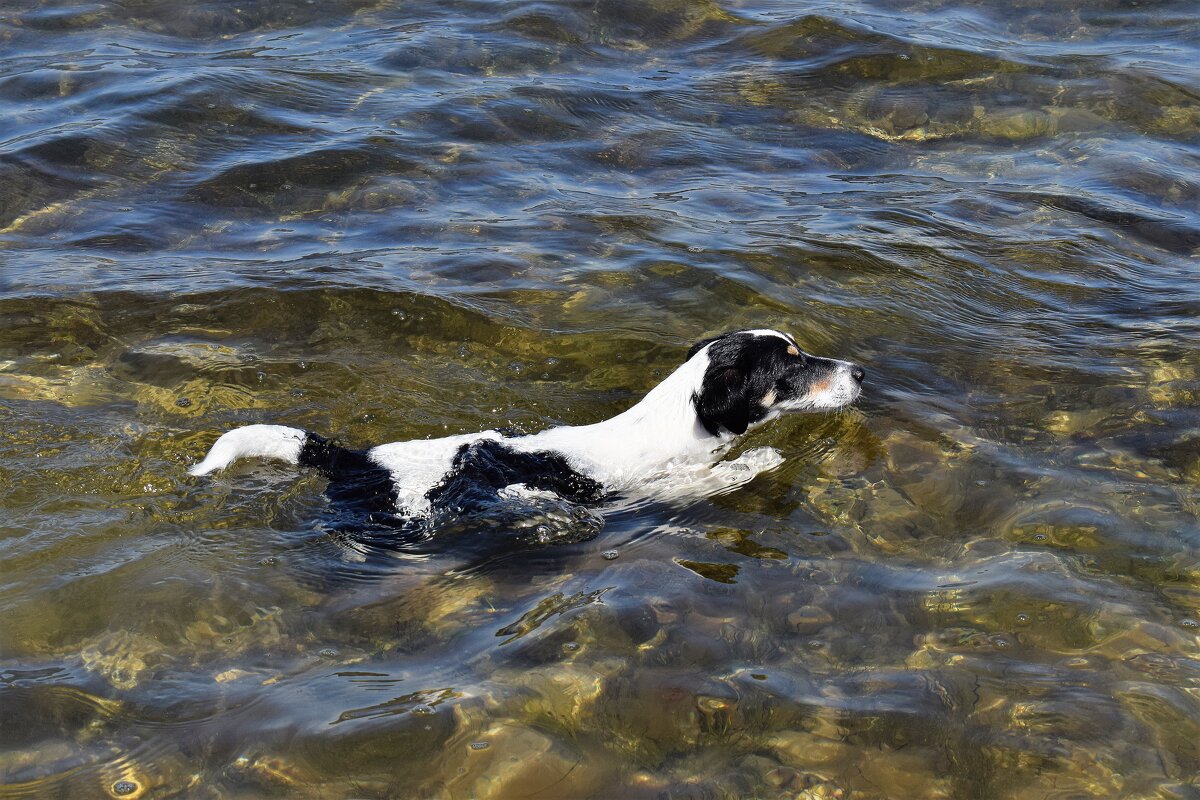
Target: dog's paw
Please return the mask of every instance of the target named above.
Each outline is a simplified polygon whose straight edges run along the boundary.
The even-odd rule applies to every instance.
[[[768,470],[775,468],[782,464],[785,460],[778,450],[772,447],[758,447],[744,452],[737,458],[727,463],[752,471],[756,475]]]
[[[782,464],[784,459],[778,451],[770,447],[762,447],[749,450],[732,460],[717,463],[710,468],[710,479],[718,485],[718,491],[728,491],[747,483],[759,475]]]

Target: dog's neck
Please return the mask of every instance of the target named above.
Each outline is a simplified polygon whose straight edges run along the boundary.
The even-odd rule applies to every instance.
[[[629,485],[670,468],[714,463],[722,458],[737,437],[729,433],[713,436],[700,423],[693,399],[701,386],[708,363],[707,355],[702,351],[682,365],[631,408],[605,421],[589,425],[553,428],[525,438],[528,449],[553,449],[563,453],[586,472],[611,487]]]

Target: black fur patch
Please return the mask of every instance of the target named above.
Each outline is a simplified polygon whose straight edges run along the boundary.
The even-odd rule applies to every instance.
[[[452,508],[462,512],[480,511],[497,498],[499,491],[510,485],[523,484],[534,489],[550,491],[569,501],[577,503],[596,503],[606,495],[603,485],[575,470],[561,454],[546,451],[522,452],[514,450],[501,441],[488,439],[465,445],[456,453],[452,467],[445,477],[425,495],[435,508]]]
[[[365,451],[350,450],[311,432],[307,432],[299,457],[299,464],[317,469],[330,481],[325,493],[339,509],[366,515],[370,521],[387,522],[395,515],[398,496],[389,471],[371,460]]]

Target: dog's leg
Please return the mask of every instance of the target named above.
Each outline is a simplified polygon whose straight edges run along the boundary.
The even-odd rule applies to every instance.
[[[719,462],[711,467],[711,474],[720,487],[718,491],[727,491],[747,483],[758,475],[775,468],[784,462],[784,458],[776,449],[769,447],[759,447],[745,451],[735,459]]]
[[[692,486],[688,487],[689,493],[695,496],[713,496],[727,493],[748,483],[758,476],[779,466],[785,459],[776,449],[769,447],[759,447],[746,451],[734,459],[719,462],[705,469],[702,474],[697,475]]]

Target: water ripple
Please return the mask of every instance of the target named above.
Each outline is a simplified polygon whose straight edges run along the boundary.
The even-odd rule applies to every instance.
[[[1058,0],[971,5],[919,0],[814,3],[627,0],[207,2],[15,0],[0,15],[0,514],[1,796],[404,796],[1188,797],[1197,767],[1200,604],[1200,368],[1198,28],[1192,3]],[[308,427],[356,446],[499,427],[592,422],[629,407],[703,335],[738,327],[784,327],[814,352],[865,362],[869,389],[853,412],[776,421],[745,444],[778,449],[785,462],[747,485],[709,498],[616,502],[596,511],[512,503],[478,519],[443,519],[406,531],[343,531],[317,477],[255,462],[203,483],[184,472],[220,429],[267,420]]]

